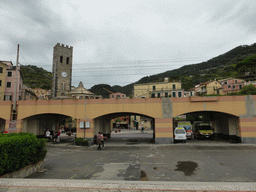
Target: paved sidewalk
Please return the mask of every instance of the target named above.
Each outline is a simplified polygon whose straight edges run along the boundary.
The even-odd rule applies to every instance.
[[[104,192],[127,192],[131,191],[134,192],[167,191],[194,191],[192,192],[201,191],[256,191],[256,182],[165,182],[143,181],[102,181],[74,180],[64,180],[57,179],[53,180],[45,179],[0,179],[0,192],[33,191],[43,191],[41,192],[50,191],[73,191]]]

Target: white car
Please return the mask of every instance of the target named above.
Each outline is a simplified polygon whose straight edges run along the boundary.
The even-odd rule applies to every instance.
[[[187,138],[186,134],[186,130],[182,127],[176,127],[174,131],[174,142],[181,141],[185,143],[186,143]]]

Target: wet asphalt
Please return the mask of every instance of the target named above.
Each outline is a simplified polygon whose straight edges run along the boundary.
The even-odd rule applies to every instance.
[[[106,142],[104,149],[98,151],[96,146],[75,146],[70,143],[52,144],[47,144],[47,155],[44,162],[44,171],[36,173],[27,178],[48,179],[100,180],[125,181],[167,181],[222,182],[256,182],[255,174],[256,170],[256,145],[232,144],[211,144],[207,143],[198,145],[194,143],[162,145],[156,145],[147,143],[127,144],[132,142],[127,141],[123,142]]]

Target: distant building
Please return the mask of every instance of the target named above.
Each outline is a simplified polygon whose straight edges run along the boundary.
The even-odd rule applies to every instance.
[[[116,93],[109,94],[109,98],[112,99],[119,99],[123,98],[123,99],[128,97],[125,96],[127,95],[119,92],[118,92]]]
[[[43,100],[48,100],[51,96],[51,90],[47,90],[40,88],[35,88],[31,90],[37,95],[35,96],[39,97],[37,98]]]
[[[136,98],[144,98],[171,97],[184,97],[184,91],[185,90],[181,89],[181,82],[169,82],[169,78],[165,78],[164,82],[147,83],[141,84],[134,84],[133,97]]]
[[[0,61],[0,100],[4,100],[5,91],[6,83],[6,75],[7,77],[6,73],[7,69],[7,64],[4,63]]]
[[[223,90],[223,94],[226,95],[229,93],[237,92],[241,90],[245,85],[245,80],[234,78],[233,77],[229,78],[220,80],[217,81],[221,83]]]
[[[3,85],[2,90],[4,89],[4,96],[3,100],[13,100],[14,96],[15,86],[17,87],[16,92],[17,90],[17,100],[21,100],[22,99],[23,79],[22,73],[20,69],[19,67],[16,75],[16,66],[13,66],[12,62],[10,61],[0,61],[2,64],[2,68],[4,63],[7,66],[3,68],[3,72],[5,71],[6,76],[5,79],[5,84],[1,84]],[[1,68],[0,70],[1,72]]]
[[[100,95],[96,95],[93,93],[89,91],[85,88],[84,87],[82,82],[80,82],[77,88],[73,87],[72,89],[73,90],[68,93],[65,95],[69,98],[78,99],[99,99],[103,97]]]
[[[205,95],[216,94],[223,94],[222,87],[221,83],[220,83],[216,80],[212,80],[214,81],[210,81],[199,84],[195,86],[195,96]]]

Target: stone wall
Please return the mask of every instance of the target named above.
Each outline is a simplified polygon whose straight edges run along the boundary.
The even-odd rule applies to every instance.
[[[45,162],[41,161],[36,164],[32,165],[30,165],[14,172],[6,174],[2,176],[0,176],[0,178],[24,178],[39,171],[42,171],[44,167],[43,168],[43,163]]]

